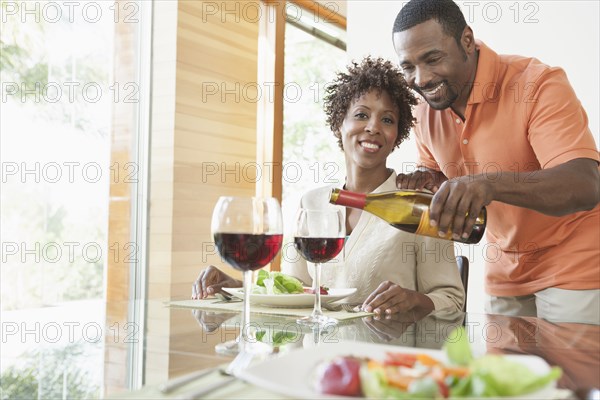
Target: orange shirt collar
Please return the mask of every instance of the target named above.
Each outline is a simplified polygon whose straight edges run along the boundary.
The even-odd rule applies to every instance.
[[[472,89],[467,104],[472,104],[484,102],[487,99],[493,99],[497,98],[497,93],[494,92],[499,90],[497,82],[497,68],[499,61],[499,55],[492,50],[482,42],[480,40],[476,40],[476,47],[479,51],[479,55],[476,74]]]

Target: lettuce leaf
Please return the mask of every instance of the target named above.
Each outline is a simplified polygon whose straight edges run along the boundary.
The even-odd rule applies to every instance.
[[[258,274],[256,284],[257,286],[266,288],[266,294],[288,294],[303,293],[303,285],[299,280],[291,276],[276,271],[270,272],[261,269]]]
[[[274,286],[276,287],[284,293],[290,293],[288,294],[297,293],[303,293],[303,286],[301,282],[297,279],[291,276],[284,274],[280,272],[272,272],[271,275],[274,281]]]
[[[262,270],[259,270],[257,277],[256,285],[259,286],[264,287],[264,279],[268,279],[269,277],[269,272],[261,269]]]

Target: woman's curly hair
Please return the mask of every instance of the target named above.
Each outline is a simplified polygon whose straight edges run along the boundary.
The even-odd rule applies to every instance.
[[[398,131],[398,136],[394,144],[394,148],[398,147],[404,139],[408,138],[411,128],[416,120],[412,115],[412,106],[417,104],[417,101],[400,72],[391,62],[378,58],[365,57],[360,64],[354,61],[347,67],[347,72],[338,72],[334,81],[328,85],[325,91],[324,108],[327,117],[326,121],[337,139],[339,146],[343,150],[340,128],[352,102],[368,92],[375,89],[380,93],[386,91],[399,110]]]

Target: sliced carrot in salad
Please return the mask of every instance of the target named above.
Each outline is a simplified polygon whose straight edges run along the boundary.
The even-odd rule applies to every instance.
[[[470,372],[470,368],[462,366],[447,366],[447,365],[442,367],[445,372],[446,377],[447,376],[454,376],[460,378],[462,378],[468,376]]]
[[[388,352],[384,361],[385,366],[403,366],[411,368],[414,366],[417,360],[417,356],[415,354],[399,353],[394,353]]]
[[[416,360],[420,362],[422,365],[427,366],[432,366],[436,365],[441,364],[441,362],[434,358],[426,354],[421,353],[416,355]]]

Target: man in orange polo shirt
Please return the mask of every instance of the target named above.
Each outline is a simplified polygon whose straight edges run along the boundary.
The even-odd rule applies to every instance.
[[[452,0],[412,0],[402,8],[394,24],[393,43],[407,82],[425,99],[415,110],[416,123],[415,130],[421,169],[413,174],[399,175],[397,182],[399,188],[427,188],[436,192],[430,208],[431,226],[437,226],[441,235],[450,229],[455,237],[468,236],[482,207],[488,207],[486,270],[486,291],[490,297],[485,309],[491,313],[542,317],[549,320],[600,324],[600,175],[598,170],[599,154],[588,124],[587,116],[562,70],[545,65],[533,58],[499,55],[475,38],[458,6]]]

